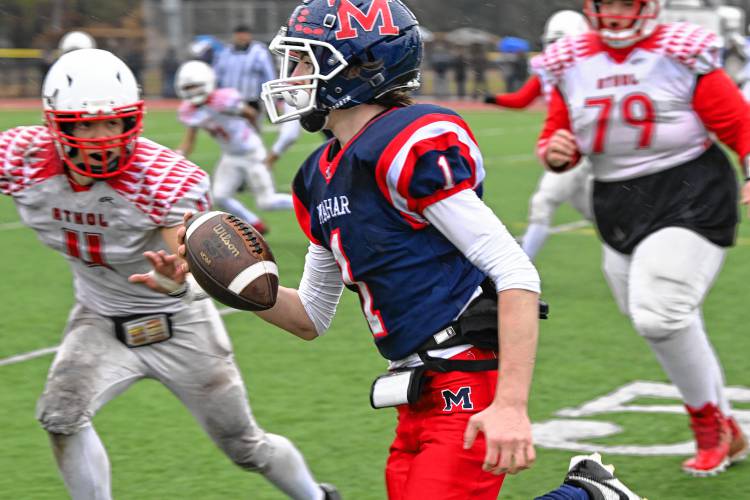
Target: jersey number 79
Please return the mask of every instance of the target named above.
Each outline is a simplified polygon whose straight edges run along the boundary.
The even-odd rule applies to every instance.
[[[647,95],[640,93],[633,93],[624,97],[621,104],[622,108],[622,116],[626,125],[642,130],[637,146],[638,149],[646,149],[651,146],[655,124],[656,114],[654,104]],[[595,137],[592,152],[596,154],[601,154],[605,152],[605,144],[611,119],[611,114],[614,103],[614,96],[606,96],[604,97],[588,98],[585,102],[585,107],[595,107],[600,108],[596,126]]]

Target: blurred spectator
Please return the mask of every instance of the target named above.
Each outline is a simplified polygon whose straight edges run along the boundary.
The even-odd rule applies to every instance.
[[[486,73],[488,66],[488,61],[486,55],[486,48],[481,44],[475,44],[471,46],[469,62],[473,76],[473,84],[472,97],[475,99],[481,99],[488,91],[488,87],[486,77]]]
[[[169,98],[175,98],[176,94],[174,88],[175,76],[179,67],[176,50],[174,47],[170,47],[161,63],[162,89],[162,97]]]
[[[456,51],[453,63],[454,77],[456,82],[457,96],[459,99],[463,99],[466,95],[467,64],[467,61],[464,53],[464,49],[460,48]]]
[[[134,42],[128,45],[128,49],[123,59],[127,66],[130,68],[138,82],[143,82],[144,56],[140,44]]]
[[[215,58],[214,67],[216,74],[218,88],[233,88],[239,91],[244,101],[255,109],[260,111],[260,101],[261,85],[265,82],[276,78],[276,72],[270,52],[265,44],[253,40],[249,27],[240,24],[234,30],[231,44],[225,47]]]
[[[520,89],[529,77],[527,53],[525,52],[517,52],[509,55],[509,63],[508,67],[509,71],[506,75],[506,92],[515,92]]]
[[[434,45],[431,58],[431,65],[434,72],[433,92],[436,98],[446,98],[449,94],[449,85],[447,77],[447,73],[452,63],[452,57],[446,44],[442,42],[439,42]]]

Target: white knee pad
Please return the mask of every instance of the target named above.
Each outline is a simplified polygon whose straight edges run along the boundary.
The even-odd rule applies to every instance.
[[[657,301],[652,304],[646,304],[642,302],[637,302],[630,305],[630,315],[632,323],[639,334],[650,341],[657,341],[666,340],[676,333],[687,329],[695,317],[695,310],[680,311],[681,308],[685,308],[687,304],[672,303],[671,307],[664,302]]]
[[[630,269],[628,299],[631,318],[634,325],[641,335],[654,340],[664,339],[679,331],[684,331],[692,322],[721,267],[725,251],[696,233],[684,228],[670,227],[653,233],[637,246],[632,256]]]
[[[84,396],[76,391],[69,391],[57,390],[53,385],[42,394],[37,404],[36,418],[47,432],[55,434],[68,435],[74,434],[90,424],[94,412],[85,406]]]
[[[532,196],[529,203],[529,214],[528,216],[529,224],[539,224],[549,226],[556,210],[560,204],[550,197],[548,192],[538,189]]]

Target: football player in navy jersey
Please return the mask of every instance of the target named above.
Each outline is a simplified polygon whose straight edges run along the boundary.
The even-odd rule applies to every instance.
[[[535,458],[527,406],[537,344],[540,280],[535,268],[495,214],[482,202],[483,158],[471,130],[459,115],[443,107],[413,104],[408,92],[418,87],[423,45],[415,16],[398,0],[307,0],[295,10],[270,47],[283,58],[280,78],[264,84],[263,99],[274,123],[298,119],[307,131],[330,130],[334,135],[303,163],[293,182],[295,208],[300,225],[310,241],[299,289],[280,287],[276,305],[258,316],[308,341],[317,338],[329,328],[344,286],[357,293],[377,349],[389,362],[389,372],[374,383],[371,400],[374,407],[396,406],[399,422],[385,471],[389,499],[454,498],[496,499],[506,473],[516,473],[531,466]],[[183,278],[170,265],[175,261],[152,255],[156,270],[180,282]],[[289,106],[279,113],[273,103],[282,98]]]
[[[385,471],[389,499],[428,498],[496,498],[506,472],[514,473],[531,466],[535,457],[527,408],[538,330],[539,277],[532,264],[493,212],[482,202],[483,158],[469,127],[458,114],[437,106],[413,104],[408,92],[418,87],[422,45],[417,19],[401,2],[380,0],[311,0],[300,5],[270,45],[283,59],[280,78],[264,84],[263,97],[275,123],[299,118],[307,131],[330,130],[335,137],[316,150],[301,167],[293,182],[296,215],[310,242],[303,276],[298,290],[281,288],[277,305],[259,316],[305,339],[313,339],[327,331],[344,285],[357,293],[377,348],[390,364],[390,376],[375,384],[371,399],[374,407],[397,406],[398,426]],[[281,98],[292,108],[276,116],[273,100]],[[482,318],[490,317],[490,327],[482,323]]]

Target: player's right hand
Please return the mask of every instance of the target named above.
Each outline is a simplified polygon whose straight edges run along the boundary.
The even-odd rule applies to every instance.
[[[172,293],[179,289],[184,287],[187,272],[187,266],[175,255],[169,254],[163,250],[157,251],[147,251],[143,253],[144,257],[148,260],[152,267],[152,272],[133,274],[129,276],[128,281],[132,283],[138,283],[144,285],[154,291],[165,294]]]
[[[556,169],[562,168],[566,166],[571,166],[580,154],[574,135],[569,130],[563,129],[557,129],[549,140],[545,153],[545,161],[551,168]]]

